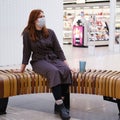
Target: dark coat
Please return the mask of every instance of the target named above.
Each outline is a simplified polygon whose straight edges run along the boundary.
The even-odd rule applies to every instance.
[[[27,65],[29,61],[31,54],[32,56],[31,63],[33,70],[34,71],[40,74],[45,76],[47,78],[50,87],[53,87],[59,84],[71,84],[72,81],[71,72],[69,68],[63,61],[66,60],[65,56],[62,49],[61,48],[58,41],[56,36],[53,30],[48,29],[49,31],[49,37],[47,38],[43,38],[41,34],[41,31],[36,30],[38,37],[40,39],[35,42],[31,41],[27,32],[26,31],[23,35],[23,57],[22,64],[26,64]]]

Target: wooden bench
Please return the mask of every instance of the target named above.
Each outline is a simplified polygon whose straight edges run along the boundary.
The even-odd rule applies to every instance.
[[[103,96],[104,100],[106,100],[117,103],[119,112],[120,113],[120,72],[116,71],[108,70],[87,70],[86,72],[82,73],[73,73],[72,75],[73,79],[73,83],[70,87],[69,89],[71,93],[90,94],[100,95]],[[28,69],[23,73],[13,73],[12,70],[0,70],[0,99],[2,99],[3,100],[12,96],[20,95],[24,94],[43,93],[50,93],[51,91],[51,90],[48,86],[48,84],[47,79],[43,76],[36,73],[29,69]],[[70,101],[70,97],[69,99],[68,97],[68,102]],[[69,97],[69,95],[67,96]],[[1,102],[0,104],[2,104]],[[1,106],[0,108],[1,110]]]

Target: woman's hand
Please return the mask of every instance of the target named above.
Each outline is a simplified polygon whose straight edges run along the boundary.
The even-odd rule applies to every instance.
[[[23,64],[21,65],[21,69],[14,69],[13,72],[17,73],[21,73],[25,71],[26,66],[27,65]]]
[[[72,73],[78,72],[79,71],[75,68],[71,68],[66,60],[64,62],[70,69]]]
[[[24,72],[20,69],[15,69],[13,70],[12,71],[12,72],[16,73],[20,73]]]
[[[75,68],[72,68],[70,69],[72,73],[75,73],[79,71]]]

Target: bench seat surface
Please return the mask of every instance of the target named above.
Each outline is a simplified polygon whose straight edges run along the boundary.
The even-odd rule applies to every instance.
[[[91,70],[86,70],[86,72],[82,73],[77,72],[72,74],[73,79],[73,83],[70,88],[70,92],[72,93],[91,94],[106,96],[120,99],[120,73],[119,71],[105,70],[93,70],[89,69]],[[46,93],[51,92],[51,89],[49,87],[47,79],[43,76],[36,73],[29,69],[28,69],[23,73],[13,73],[12,70],[0,70],[0,98],[25,94],[40,93]]]

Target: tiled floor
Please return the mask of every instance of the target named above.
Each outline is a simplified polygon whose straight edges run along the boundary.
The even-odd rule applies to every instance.
[[[54,114],[54,101],[53,97],[51,93],[46,93],[42,94],[38,94],[26,95],[12,97],[9,99],[9,103],[7,111],[7,114],[5,115],[0,116],[0,120],[60,120],[59,116]],[[71,120],[120,120],[118,116],[118,109],[116,104],[111,102],[105,101],[103,100],[102,96],[90,95],[75,94],[71,94],[71,108],[70,112],[71,116]],[[89,50],[88,48],[72,47],[72,45],[64,45],[63,48],[68,61],[68,62],[72,68],[79,69],[79,62],[80,60],[84,60],[87,62],[86,69],[92,68],[93,69],[106,69],[119,70],[120,68],[119,59],[120,61],[120,53],[118,52],[111,52],[108,47],[96,47],[94,52]]]
[[[7,112],[8,114],[1,116],[0,115],[0,120],[44,120],[60,120],[59,116],[54,114],[53,108],[54,104],[54,102],[52,94],[48,93],[44,94],[39,94],[27,95],[12,97],[10,98],[8,107]],[[70,119],[73,120],[119,120],[118,113],[117,105],[115,103],[107,102],[109,101],[104,101],[102,97],[101,96],[89,95],[75,94],[71,94],[71,108],[70,113],[72,118]]]

